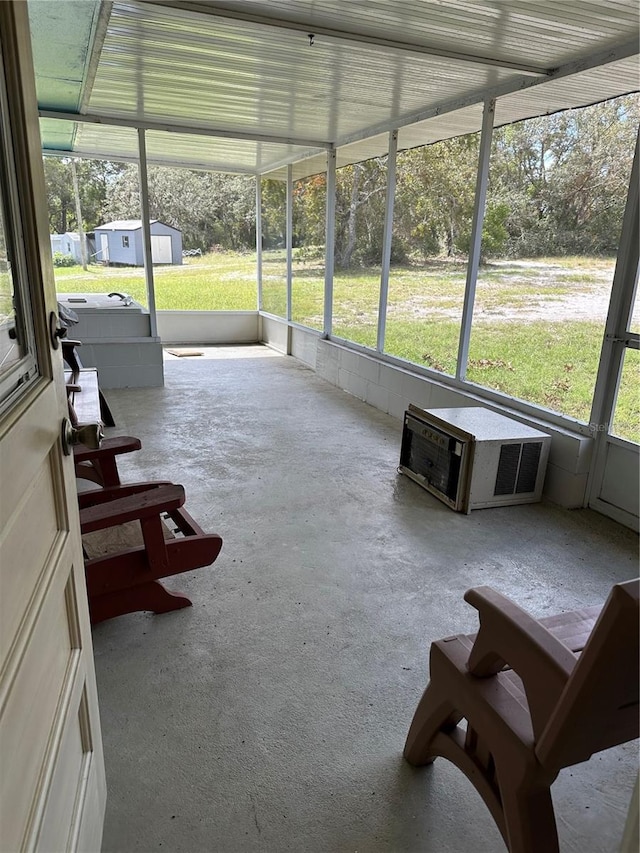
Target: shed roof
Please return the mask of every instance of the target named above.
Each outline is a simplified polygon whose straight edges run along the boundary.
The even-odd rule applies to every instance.
[[[94,230],[129,231],[140,230],[142,226],[142,220],[139,219],[135,220],[117,220],[97,226]],[[161,221],[153,218],[150,222],[150,225],[157,223],[161,224],[176,231],[180,230]]]
[[[401,149],[480,129],[483,99],[497,97],[497,125],[634,92],[639,88],[639,6],[636,0],[396,0],[238,0],[127,2],[113,3],[29,0],[43,147],[46,151],[126,160],[138,158],[136,127],[146,127],[148,162],[283,178],[290,163],[297,178],[324,169],[327,149],[337,148],[339,165],[387,152],[388,132],[398,128]],[[52,34],[59,34],[65,49],[51,50]]]
[[[67,232],[60,233],[53,233],[49,235],[53,239],[65,237],[70,240],[76,242],[80,242],[80,237],[78,232]]]

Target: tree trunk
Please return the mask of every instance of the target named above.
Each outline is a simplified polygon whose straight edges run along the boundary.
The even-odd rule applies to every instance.
[[[360,163],[354,165],[353,170],[353,181],[352,186],[347,229],[347,242],[340,259],[340,265],[344,268],[348,268],[351,262],[351,258],[356,245],[356,217],[358,206],[358,202],[360,182],[363,169]]]
[[[81,260],[83,270],[87,271],[87,260],[86,239],[83,226],[78,180],[75,160],[71,160],[71,166],[75,203],[77,224],[80,244]]]

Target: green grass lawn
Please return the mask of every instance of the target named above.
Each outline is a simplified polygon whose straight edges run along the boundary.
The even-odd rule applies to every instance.
[[[614,265],[611,259],[577,257],[493,262],[481,268],[478,281],[467,376],[468,380],[588,422]],[[423,265],[395,267],[390,272],[385,352],[415,363],[454,375],[466,276],[465,263],[436,259]],[[156,308],[180,310],[255,310],[257,302],[255,255],[222,252],[185,260],[183,267],[154,267]],[[354,271],[337,271],[334,280],[333,334],[372,348],[376,346],[380,269],[373,268]],[[95,292],[124,291],[146,305],[144,273],[140,269],[92,267],[86,273],[79,267],[55,269],[58,292]],[[294,321],[320,330],[323,325],[324,271],[321,262],[293,258],[292,313]],[[640,413],[637,364],[628,358],[619,394],[614,424],[616,434],[640,441]],[[263,308],[270,313],[284,317],[286,306],[286,264],[283,250],[263,254]]]
[[[228,253],[219,252],[200,257],[184,259],[183,266],[154,266],[154,282],[156,309],[164,310],[256,310],[257,302],[256,277],[256,263],[254,254]],[[56,285],[58,292],[78,292],[105,293],[115,290],[126,292],[141,304],[146,305],[146,288],[144,270],[137,268],[92,266],[85,273],[80,266],[55,269]]]

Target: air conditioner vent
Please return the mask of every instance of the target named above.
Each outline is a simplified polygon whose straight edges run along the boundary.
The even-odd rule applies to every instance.
[[[542,446],[541,442],[527,442],[522,444],[522,451],[520,464],[515,491],[517,494],[534,492],[538,473],[538,468]]]
[[[522,446],[521,444],[505,444],[501,446],[494,490],[494,495],[509,495],[514,493],[516,486],[516,481],[518,474],[518,468]]]

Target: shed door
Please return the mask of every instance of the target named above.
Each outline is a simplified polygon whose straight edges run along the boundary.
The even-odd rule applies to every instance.
[[[171,237],[166,235],[151,235],[151,251],[153,264],[172,264],[172,254]]]
[[[109,262],[109,248],[108,235],[104,233],[100,233],[100,259],[104,262]]]
[[[6,299],[0,302],[0,314],[12,323],[11,347],[0,368],[0,705],[0,851],[96,851],[100,849],[106,792],[96,688],[72,458],[63,454],[59,433],[66,406],[61,357],[49,340],[47,317],[57,307],[49,247],[46,202],[26,2],[0,2],[0,279]]]

